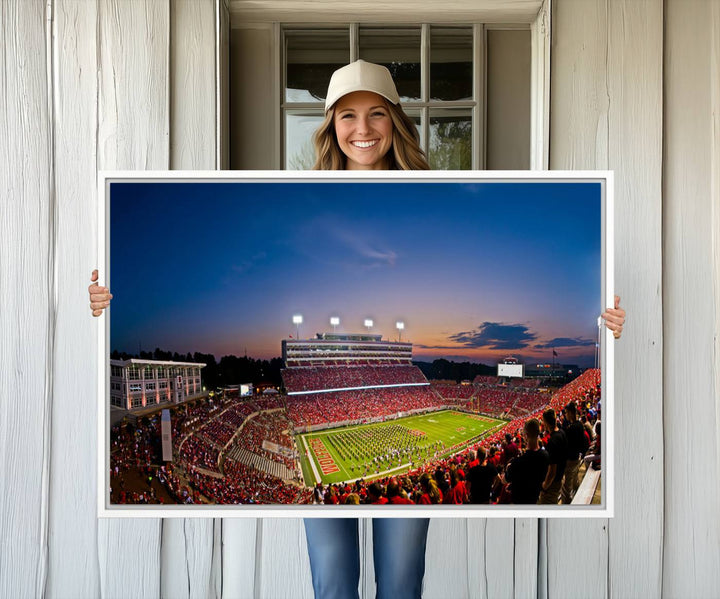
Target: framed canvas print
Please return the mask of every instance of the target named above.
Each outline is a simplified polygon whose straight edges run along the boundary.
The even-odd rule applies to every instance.
[[[613,303],[612,172],[176,172],[100,172],[99,259],[103,281],[115,296],[100,322],[98,428],[98,503],[100,516],[159,517],[357,516],[488,517],[609,517],[613,515],[613,339],[599,315]]]

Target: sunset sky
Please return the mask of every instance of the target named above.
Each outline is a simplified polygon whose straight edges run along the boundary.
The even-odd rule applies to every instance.
[[[379,183],[303,182],[253,183],[113,183],[111,190],[111,268],[108,280],[114,297],[111,307],[111,348],[132,353],[157,347],[170,351],[244,355],[259,358],[279,357],[281,339],[296,335],[292,314],[302,314],[301,338],[332,330],[329,317],[340,316],[339,332],[365,332],[364,318],[374,319],[373,331],[387,339],[397,339],[396,320],[404,321],[403,339],[414,342],[414,359],[431,360],[440,357],[493,364],[510,354],[526,361],[551,361],[554,346],[559,362],[592,365],[601,303],[601,184],[581,182],[537,182],[417,183],[388,181]]]

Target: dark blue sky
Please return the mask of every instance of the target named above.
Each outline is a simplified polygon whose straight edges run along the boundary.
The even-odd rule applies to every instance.
[[[340,316],[339,332],[362,332],[364,318],[374,318],[373,332],[396,339],[395,321],[404,320],[403,340],[413,341],[415,359],[446,358],[491,363],[508,355],[549,362],[554,346],[561,362],[592,363],[601,296],[600,249],[601,192],[599,183],[568,182],[386,183],[291,182],[267,183],[137,183],[111,184],[111,348],[131,352],[159,347],[170,351],[247,355],[263,359],[280,355],[280,340],[295,333],[292,314],[303,314],[302,338],[330,329],[329,316]]]

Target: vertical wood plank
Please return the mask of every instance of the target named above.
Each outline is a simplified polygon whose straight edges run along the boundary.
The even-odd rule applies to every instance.
[[[270,597],[277,599],[312,599],[313,594],[306,538],[302,519],[287,519],[265,518],[257,521],[257,525],[261,532],[258,537],[258,551],[255,564],[256,581],[255,586],[255,596],[259,598]],[[280,551],[283,559],[279,559]]]
[[[97,252],[96,214],[98,198],[96,194],[97,52],[97,7],[95,3],[72,0],[55,0],[54,5],[54,114],[56,215],[55,219],[56,307],[57,311],[56,336],[53,358],[53,408],[50,494],[51,498],[47,597],[98,597],[100,593],[100,576],[97,552],[98,524],[95,510],[97,482],[96,452],[90,449],[96,446],[98,404],[96,370],[91,365],[96,361],[96,319],[92,318],[88,304],[87,288],[91,271],[98,266],[93,258]]]
[[[665,357],[664,383],[665,493],[665,538],[663,560],[663,594],[667,596],[716,597],[720,583],[720,521],[718,517],[720,458],[718,370],[720,366],[717,353],[718,299],[714,294],[719,278],[717,255],[718,231],[710,227],[717,222],[718,201],[718,149],[720,141],[717,123],[718,89],[717,57],[720,32],[720,12],[713,2],[668,0],[665,4],[665,119],[664,240],[665,276],[663,281]]]
[[[98,132],[98,165],[100,169],[167,169],[169,165],[168,62],[169,6],[167,2],[125,2],[121,0],[101,0],[98,4],[99,41],[100,55]],[[160,596],[162,522],[158,519],[136,520],[105,520],[99,522],[98,552],[100,561],[102,597],[119,597],[154,598]]]
[[[222,524],[222,566],[223,570],[222,581],[222,599],[248,599],[256,597],[262,597],[256,590],[255,580],[256,564],[260,558],[257,552],[257,539],[259,519],[225,519]],[[285,555],[283,546],[283,560]]]
[[[514,522],[514,583],[513,596],[518,599],[523,598],[533,598],[537,596],[538,584],[539,519],[523,518],[517,518]]]
[[[215,597],[216,582],[213,578],[213,559],[221,560],[221,556],[216,556],[213,550],[215,541],[213,519],[190,519],[168,518],[163,521],[161,545],[161,596],[174,599]],[[222,574],[216,569],[215,576]]]
[[[467,554],[465,579],[468,587],[468,596],[474,599],[490,599],[496,597],[512,597],[514,584],[514,521],[510,519],[467,519]]]
[[[100,169],[135,169],[140,170],[167,169],[169,165],[169,91],[168,64],[169,2],[126,2],[122,0],[98,0],[98,12],[100,55],[99,88],[98,161]]]
[[[208,597],[215,599],[220,599],[223,595],[223,520],[216,518],[213,522],[213,541],[211,565],[210,580],[210,588],[208,592]]]
[[[216,33],[214,0],[171,0],[170,11],[171,22],[170,39],[170,112],[171,126],[170,149],[170,169],[211,170],[216,169],[216,95],[217,87],[215,63],[216,59]]]
[[[216,168],[216,128],[215,11],[214,0],[170,0],[170,169],[205,170]],[[222,555],[213,551],[216,539],[215,522],[211,519],[166,519],[163,524],[161,559],[161,596],[171,598],[190,598],[219,597],[222,586]]]
[[[570,0],[552,0],[551,94],[550,149],[550,169],[608,169],[608,127],[609,93],[607,87],[607,6],[604,0],[577,2]],[[547,583],[547,596],[576,598],[581,588],[584,597],[606,598],[608,591],[608,547],[607,520],[553,520],[546,521],[546,543],[540,547],[542,562],[547,562],[547,572],[540,574]],[[582,581],[576,577],[574,567],[578,556],[593,567],[584,570]]]
[[[661,0],[622,0],[608,3],[609,168],[615,172],[615,256],[616,289],[628,314],[628,327],[615,347],[615,518],[608,521],[609,539],[609,593],[616,597],[660,597],[662,592],[661,570],[663,539],[663,444],[658,433],[662,430],[663,356],[662,311],[662,141],[663,121],[662,106],[663,4]]]
[[[4,65],[0,83],[0,245],[0,415],[0,490],[0,597],[37,597],[43,594],[46,579],[49,451],[52,361],[54,318],[52,234],[54,197],[51,185],[51,116],[48,111],[48,86],[46,54],[46,17],[44,0],[1,2],[0,7],[0,64]]]

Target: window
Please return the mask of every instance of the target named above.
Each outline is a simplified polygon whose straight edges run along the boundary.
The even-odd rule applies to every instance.
[[[332,71],[358,58],[386,64],[394,75],[405,111],[414,119],[432,168],[515,169],[547,168],[547,134],[549,86],[549,37],[546,25],[549,16],[544,11],[519,16],[501,11],[491,24],[480,22],[486,11],[478,9],[478,22],[458,21],[454,24],[437,24],[432,13],[445,20],[449,12],[440,4],[431,10],[428,3],[426,23],[380,23],[342,24],[317,21],[318,13],[308,13],[308,22],[280,24],[282,16],[247,25],[239,15],[230,32],[228,135],[230,169],[308,169],[315,160],[311,137],[324,115],[324,97]],[[393,18],[413,17],[399,8]],[[363,15],[366,9],[364,2],[358,14]]]
[[[513,97],[521,93],[519,110],[527,113],[523,123],[528,130],[520,135],[521,143],[527,147],[524,153],[529,163],[530,29],[487,32],[483,25],[426,25],[398,26],[357,25],[310,29],[286,28],[282,31],[284,75],[282,89],[283,152],[285,170],[309,170],[315,162],[311,136],[323,119],[325,94],[332,71],[357,58],[385,65],[393,75],[404,110],[416,123],[431,169],[477,169],[485,167],[486,141],[485,121],[486,99],[483,84],[488,75],[484,57],[492,55],[496,64],[506,65],[504,72],[493,72],[499,88],[509,72],[521,82],[503,86],[503,93]],[[512,45],[522,44],[520,57],[504,49],[499,60],[497,49],[507,44],[505,33],[520,34],[522,39],[509,39]],[[518,163],[505,166],[499,158],[500,168],[518,168]],[[506,55],[511,62],[520,58],[521,65],[507,63]]]
[[[156,383],[154,382],[146,382],[145,385],[145,390],[148,391],[155,391],[156,389]]]
[[[342,28],[308,30],[286,29],[284,33],[285,77],[283,110],[285,129],[285,169],[306,170],[312,167],[314,156],[311,136],[324,117],[324,98],[332,71],[357,58],[385,65],[393,75],[404,110],[416,123],[421,140],[421,146],[426,150],[431,168],[472,169],[472,114],[478,104],[473,87],[473,26],[443,27],[420,25],[401,27],[379,27],[362,25]]]
[[[132,364],[128,366],[126,371],[128,380],[140,380],[140,371],[137,365]]]

